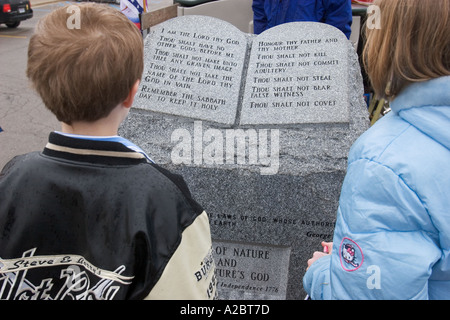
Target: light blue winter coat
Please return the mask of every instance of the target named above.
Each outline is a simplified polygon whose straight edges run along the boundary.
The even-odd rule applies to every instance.
[[[333,242],[332,254],[316,261],[308,270],[303,280],[304,287],[313,299],[450,299],[450,75],[425,82],[412,84],[400,93],[391,104],[392,110],[359,138],[350,150],[347,174],[342,188]]]

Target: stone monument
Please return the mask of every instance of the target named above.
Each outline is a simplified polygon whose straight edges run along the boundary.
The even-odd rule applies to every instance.
[[[344,34],[332,26],[310,22],[295,22],[274,27],[257,36],[243,33],[227,22],[205,16],[184,16],[169,20],[153,28],[145,40],[145,69],[133,108],[119,133],[142,147],[156,163],[183,175],[194,197],[209,214],[213,241],[219,299],[302,299],[306,296],[301,284],[307,261],[315,250],[321,250],[320,241],[332,241],[340,190],[345,173],[350,146],[368,127],[368,113],[363,97],[363,85],[356,53]]]

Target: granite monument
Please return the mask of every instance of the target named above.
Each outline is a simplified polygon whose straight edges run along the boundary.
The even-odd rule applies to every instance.
[[[243,33],[228,22],[205,16],[184,16],[169,20],[154,27],[145,40],[145,69],[133,108],[119,133],[142,147],[155,162],[183,175],[194,197],[209,214],[213,241],[219,299],[303,299],[302,278],[306,268],[306,262],[315,250],[321,250],[320,241],[332,241],[340,189],[346,171],[347,157],[351,145],[368,127],[368,113],[363,97],[363,84],[356,53],[344,34],[332,26],[310,22],[295,22],[274,27],[257,36]]]

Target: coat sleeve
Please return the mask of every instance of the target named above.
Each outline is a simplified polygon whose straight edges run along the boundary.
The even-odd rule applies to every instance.
[[[303,279],[303,286],[305,290],[309,296],[312,300],[327,300],[331,299],[330,282],[330,255],[324,257],[319,259],[310,266]]]
[[[209,229],[209,221],[206,212],[203,212],[190,226],[185,229],[182,236],[182,240],[165,268],[161,277],[145,300],[211,300],[215,298],[216,293],[215,265],[212,253],[212,246],[211,237]]]
[[[265,4],[265,0],[253,0],[252,6],[253,12],[253,18],[254,32],[255,34],[259,34],[265,30],[267,26],[267,17],[265,13],[264,4]]]
[[[347,37],[349,40],[351,33],[352,15],[351,0],[325,0],[324,3],[326,3],[324,21],[323,22],[334,26],[342,31]]]
[[[397,174],[389,167],[368,159],[359,159],[350,164],[342,188],[333,243],[333,250],[329,260],[320,259],[308,269],[304,279],[305,290],[317,298],[349,299],[428,299],[428,282],[434,265],[441,257],[437,232],[423,203],[414,190],[406,184],[402,176]],[[332,293],[328,296],[324,293],[323,280],[329,277],[329,288],[324,288]]]

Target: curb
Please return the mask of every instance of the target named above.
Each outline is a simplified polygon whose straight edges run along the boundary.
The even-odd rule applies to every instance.
[[[49,4],[54,3],[60,2],[60,0],[30,0],[31,8]]]

